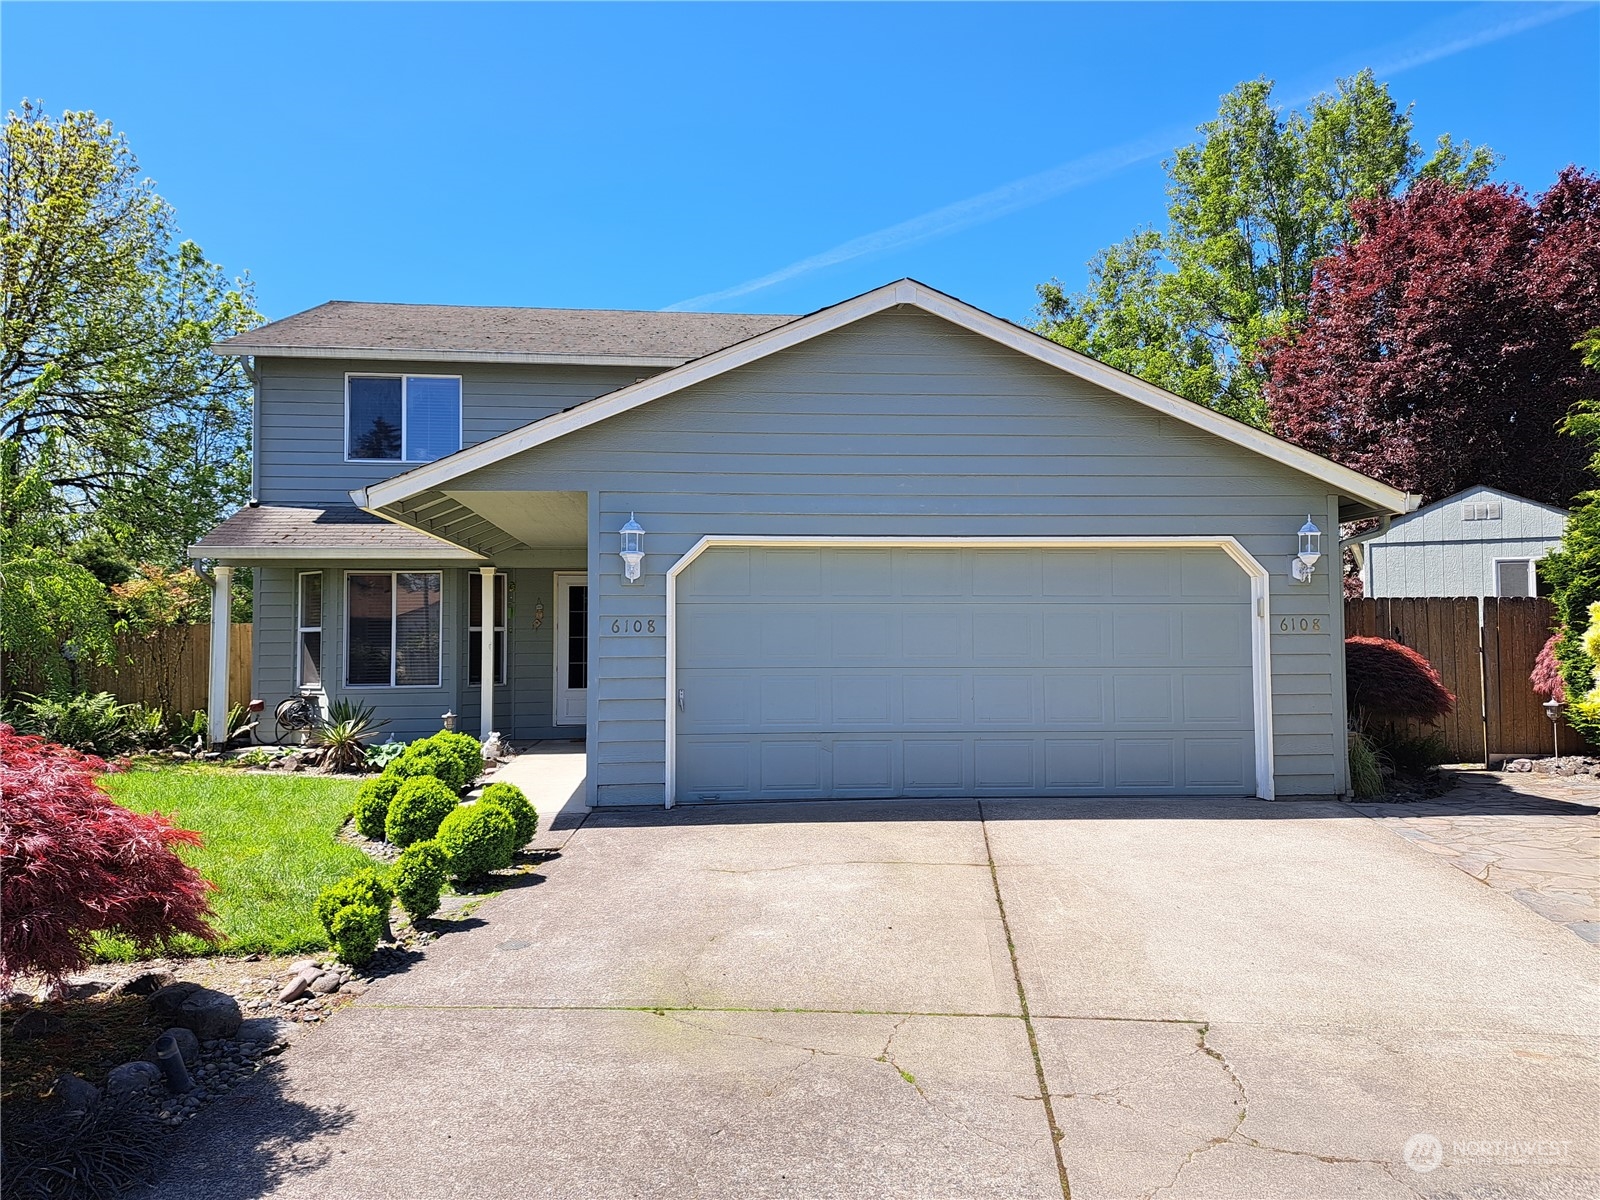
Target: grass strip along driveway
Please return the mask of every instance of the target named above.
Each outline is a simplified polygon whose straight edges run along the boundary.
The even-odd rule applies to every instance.
[[[216,916],[213,924],[222,937],[213,952],[291,954],[325,948],[326,936],[311,908],[320,889],[371,862],[361,851],[336,837],[352,805],[358,782],[337,778],[257,773],[193,766],[148,768],[136,766],[125,772],[102,777],[102,785],[119,804],[142,813],[158,811],[181,827],[198,831],[205,840],[200,848],[184,848],[181,855],[218,888],[211,900]],[[115,939],[102,939],[99,949],[104,959],[131,958],[131,947]],[[201,943],[185,941],[184,949],[199,953],[209,949]]]

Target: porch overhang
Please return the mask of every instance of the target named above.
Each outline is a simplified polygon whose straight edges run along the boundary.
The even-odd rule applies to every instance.
[[[478,490],[435,487],[382,505],[372,505],[368,489],[358,489],[350,494],[366,512],[492,560],[510,553],[555,549],[584,548],[587,543],[587,494],[583,492]]]

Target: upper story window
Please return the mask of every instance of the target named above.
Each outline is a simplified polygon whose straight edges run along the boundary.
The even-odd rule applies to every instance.
[[[459,376],[400,375],[354,375],[346,375],[346,460],[351,461],[431,462],[461,449],[461,380]]]

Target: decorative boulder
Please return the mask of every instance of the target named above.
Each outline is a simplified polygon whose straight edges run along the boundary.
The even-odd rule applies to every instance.
[[[112,1069],[107,1079],[106,1094],[114,1098],[138,1093],[162,1084],[162,1070],[154,1063],[141,1060],[124,1063]]]
[[[166,971],[145,972],[126,980],[114,989],[116,994],[129,995],[151,995],[161,989],[177,982],[175,975]]]
[[[232,1037],[237,1031],[243,1019],[237,1001],[231,996],[190,982],[181,982],[161,989],[150,997],[150,1009],[159,1018],[190,1030],[202,1041]]]
[[[51,1094],[60,1110],[67,1114],[87,1112],[98,1104],[100,1097],[99,1089],[76,1075],[69,1073],[63,1073],[56,1078],[51,1089]]]

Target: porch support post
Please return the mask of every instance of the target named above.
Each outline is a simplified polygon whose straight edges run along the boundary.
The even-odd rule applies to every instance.
[[[229,709],[229,675],[231,628],[231,599],[233,566],[219,564],[214,569],[212,588],[210,653],[208,692],[208,710],[210,741],[213,746],[220,746],[227,738],[227,717]]]
[[[496,656],[495,635],[495,566],[479,567],[482,583],[480,612],[481,642],[480,687],[480,741],[487,741],[494,727],[494,714],[493,710]]]

